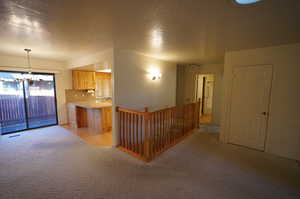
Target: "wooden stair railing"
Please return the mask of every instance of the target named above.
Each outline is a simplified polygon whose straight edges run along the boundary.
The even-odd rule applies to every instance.
[[[118,107],[117,106],[118,120],[119,143],[118,148],[138,158],[147,162],[152,160],[167,149],[176,144],[192,133],[194,129],[199,127],[199,116],[200,102],[195,102],[178,107],[172,107],[152,112],[148,112],[148,108],[145,108],[145,112],[141,112]]]

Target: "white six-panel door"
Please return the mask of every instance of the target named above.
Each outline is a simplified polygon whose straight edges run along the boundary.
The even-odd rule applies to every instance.
[[[230,127],[229,142],[235,144],[236,144],[264,151],[265,147],[265,142],[267,130],[267,126],[269,111],[270,96],[272,80],[272,66],[264,66],[236,67],[233,72],[233,78],[230,119]]]

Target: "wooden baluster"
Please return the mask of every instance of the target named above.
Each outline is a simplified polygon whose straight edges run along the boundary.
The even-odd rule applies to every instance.
[[[135,140],[136,152],[139,153],[138,142],[138,136],[139,132],[138,129],[138,116],[140,115],[136,114],[135,117],[135,127],[136,133]]]
[[[139,155],[141,151],[140,150],[140,141],[139,136],[140,138],[139,122],[139,117],[141,116],[137,115],[136,122],[137,136],[137,150]]]
[[[186,107],[188,106],[184,106],[183,109],[183,125],[182,134],[183,136],[185,132],[186,120]]]
[[[134,126],[134,114],[131,114],[131,136],[132,150],[133,151],[135,152],[135,146],[134,139],[135,141],[134,137],[135,139]]]
[[[164,112],[160,112],[160,116],[161,116],[160,120],[161,126],[161,149],[164,149]]]
[[[135,134],[136,136],[135,131],[135,114],[132,114],[132,139],[133,151],[136,152],[136,148],[135,137],[136,137]]]
[[[174,109],[172,109],[171,112],[171,144],[172,142],[174,133],[173,128],[174,130]]]
[[[140,132],[141,130],[140,137],[140,147],[141,155],[145,154],[144,153],[144,146],[143,148],[144,144],[144,129],[143,124],[144,116],[140,116]]]
[[[145,127],[144,125],[145,131],[145,143],[144,148],[146,161],[149,161],[151,157],[150,158],[149,149],[150,146],[149,143],[150,145],[149,140],[149,127],[148,129],[149,125],[148,127],[149,123],[149,116],[151,115],[147,114],[143,117],[145,118]]]
[[[121,116],[121,112],[118,112],[118,108],[117,107],[116,111],[118,115],[118,126],[119,140],[119,145],[122,146],[122,139],[121,132],[122,131],[121,124],[121,120],[122,120]]]
[[[121,116],[120,124],[121,126],[120,127],[121,131],[121,135],[122,139],[121,142],[121,146],[125,148],[125,143],[124,128],[124,113],[123,112],[119,112]]]
[[[145,116],[141,115],[139,117],[139,131],[140,129],[139,137],[140,139],[139,144],[140,142],[139,146],[140,150],[140,155],[143,156],[143,141],[144,143],[143,138],[143,132],[144,134],[143,129],[143,117]]]
[[[124,146],[127,150],[127,142],[126,127],[126,117],[127,117],[125,112],[123,112],[123,128],[124,142]]]
[[[165,112],[165,148],[168,144],[168,115],[169,111],[167,109]]]
[[[134,118],[135,130],[135,141],[134,139],[135,146],[135,150],[137,154],[138,152],[138,130],[137,125],[138,123],[137,122],[138,114],[136,114]]]
[[[154,147],[153,145],[154,150],[154,154],[158,153],[157,152],[157,120],[156,118],[157,116],[155,112],[153,114],[153,132],[154,142],[153,140],[154,144],[153,143]]]
[[[122,122],[121,120],[122,128],[121,126],[122,130],[121,128],[122,132],[121,130],[122,136],[122,145],[125,149],[126,148],[125,141],[126,140],[125,135],[125,129],[124,122],[125,124],[124,120],[125,122],[125,116],[124,112],[120,112],[122,115]]]
[[[126,126],[125,122],[126,118],[126,113],[122,112],[122,128],[123,142],[123,147],[126,148],[126,131],[125,126]]]
[[[130,149],[129,146],[129,130],[128,132],[129,125],[128,120],[129,122],[129,113],[126,113],[126,148],[129,149]]]
[[[160,127],[161,133],[160,131],[160,136],[161,140],[160,138],[161,145],[160,149],[161,151],[164,147],[164,142],[163,144],[164,140],[164,136],[163,121],[163,112],[160,112]]]
[[[171,114],[171,108],[168,112],[168,144],[170,144],[170,136],[171,122],[171,116],[170,118]]]
[[[149,154],[151,158],[153,155],[153,129],[152,131],[153,127],[153,115],[150,115],[149,122],[149,126],[150,124],[149,129],[150,127],[149,132],[150,147],[149,153],[151,154]]]
[[[121,124],[122,120],[122,117],[121,112],[118,111],[118,107],[117,106],[116,111],[118,115],[118,125],[119,139],[119,145],[122,146],[122,132],[121,134],[122,128]]]
[[[169,134],[168,143],[169,145],[171,142],[171,110],[173,109],[170,109],[168,113],[168,118],[169,116],[168,121],[168,125],[169,123],[168,127],[169,131],[168,129]]]
[[[163,137],[162,135],[163,141],[162,139],[163,143],[163,148],[165,148],[166,144],[166,126],[165,122],[166,120],[165,115],[165,111],[163,111],[162,114],[162,124],[163,132],[162,130],[163,134]]]
[[[133,151],[132,148],[132,138],[131,123],[131,113],[129,113],[129,117],[128,121],[129,127],[128,129],[129,133],[129,147],[131,151]]]
[[[157,125],[156,123],[157,127],[157,150],[159,153],[160,147],[160,122],[159,111],[157,114]]]
[[[161,147],[161,121],[160,112],[157,113],[157,118],[158,132],[158,151],[160,151]]]

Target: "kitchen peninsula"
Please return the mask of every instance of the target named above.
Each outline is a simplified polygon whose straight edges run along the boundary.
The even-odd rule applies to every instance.
[[[112,104],[109,102],[103,102],[99,100],[92,100],[94,101],[90,101],[74,102],[68,103],[68,109],[69,125],[73,128],[88,128],[89,132],[95,133],[96,134],[100,134],[102,133],[111,131],[111,120],[112,114],[111,116]]]

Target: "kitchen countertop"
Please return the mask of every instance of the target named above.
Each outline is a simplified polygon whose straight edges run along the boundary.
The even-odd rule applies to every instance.
[[[71,102],[68,104],[73,104],[80,107],[92,109],[98,109],[108,107],[112,107],[112,103],[107,102],[103,102],[96,100],[94,101],[87,101],[75,102]]]

